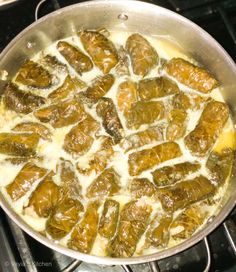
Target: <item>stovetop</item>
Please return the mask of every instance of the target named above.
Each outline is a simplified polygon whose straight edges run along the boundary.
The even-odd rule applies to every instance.
[[[94,265],[79,262],[46,247],[36,241],[18,228],[0,209],[0,272],[37,272],[45,271],[56,272],[61,271],[68,272],[72,271],[81,272],[121,272],[125,271],[130,272],[165,272],[169,271],[184,272],[208,272],[236,272],[236,210],[228,217],[226,221],[204,240],[192,248],[174,256],[154,263],[128,266],[114,266],[110,267]],[[148,0],[148,2],[162,6],[177,12],[190,19],[199,25],[208,32],[222,45],[236,62],[236,0]],[[29,25],[35,20],[35,9],[40,0],[18,0],[18,4],[7,9],[0,10],[0,51],[22,30]],[[39,11],[39,16],[45,15],[58,8],[83,1],[73,0],[45,0]]]

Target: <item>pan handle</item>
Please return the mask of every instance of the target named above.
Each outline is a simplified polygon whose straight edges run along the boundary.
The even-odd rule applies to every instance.
[[[227,238],[230,244],[235,255],[236,255],[236,228],[235,224],[232,219],[227,219],[223,224],[224,230]]]
[[[149,267],[151,272],[161,272],[161,270],[160,269],[157,261],[151,261],[153,262],[149,262]]]
[[[41,0],[37,5],[35,11],[35,20],[36,22],[39,18],[39,11],[41,7],[47,0]],[[60,9],[60,6],[57,0],[51,0],[52,4],[54,9],[56,10]]]
[[[62,272],[72,272],[76,270],[74,269],[77,269],[79,267],[82,262],[83,261],[77,260],[73,260],[69,265],[62,270]]]
[[[159,269],[158,262],[156,261],[152,261],[154,262],[150,262],[148,263],[150,272],[161,272],[160,267]],[[128,265],[121,265],[121,266],[125,272],[133,272],[132,268]]]
[[[122,269],[126,272],[133,272],[132,268],[128,265],[121,265]]]

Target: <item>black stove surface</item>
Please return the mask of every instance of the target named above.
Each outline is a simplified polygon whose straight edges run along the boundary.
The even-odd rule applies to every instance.
[[[68,271],[98,272],[102,271],[107,272],[118,272],[127,271],[140,272],[159,271],[157,267],[152,266],[152,271],[147,264],[128,267],[104,267],[83,263],[77,268],[78,262],[74,263],[72,259],[54,251],[44,246],[20,230],[0,209],[0,272],[13,272],[26,271],[30,272],[45,271]],[[158,262],[160,271],[199,272],[203,271],[220,272],[236,272],[236,215],[233,214],[228,217],[227,221],[218,228],[204,241],[188,250],[175,256]],[[236,0],[149,0],[148,2],[162,6],[177,12],[190,19],[199,25],[208,32],[222,45],[236,62]],[[34,17],[35,9],[39,1],[35,0],[21,0],[18,4],[9,8],[10,9],[0,10],[0,51],[22,30],[34,21]],[[83,1],[71,0],[47,0],[41,7],[39,15],[42,16],[58,8]],[[207,265],[210,259],[210,269]]]

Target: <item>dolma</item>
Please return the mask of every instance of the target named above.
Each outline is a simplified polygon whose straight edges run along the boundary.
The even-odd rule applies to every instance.
[[[188,180],[180,182],[174,185],[158,189],[158,197],[161,202],[163,209],[167,211],[172,212],[186,207],[201,200],[203,200],[215,194],[216,188],[205,176],[199,176],[191,180]]]
[[[63,63],[58,60],[57,57],[53,56],[48,54],[49,55],[45,55],[40,62],[44,66],[52,71],[56,71],[55,70],[59,72],[64,72],[62,73],[68,72],[67,66]]]
[[[83,92],[80,92],[78,96],[81,101],[91,106],[92,105],[98,102],[98,100],[102,97],[109,91],[113,84],[115,80],[115,78],[114,76],[110,74],[105,74],[107,75],[100,76],[94,79],[94,80],[90,86]]]
[[[120,189],[120,177],[117,173],[113,168],[107,168],[93,181],[87,189],[87,191],[86,195],[88,198],[97,197],[107,196],[111,196],[117,193]]]
[[[184,180],[188,175],[193,173],[197,171],[202,167],[199,163],[183,162],[185,163],[181,163],[170,166],[166,166],[158,169],[152,172],[153,180],[156,186],[162,186],[171,185],[177,182],[177,181]]]
[[[66,134],[63,147],[66,151],[74,156],[82,155],[86,153],[91,147],[94,141],[93,134],[94,136],[95,132],[99,129],[99,123],[89,115],[87,115],[87,117],[82,121],[76,125]]]
[[[60,198],[60,191],[59,186],[55,184],[52,178],[55,174],[51,171],[39,184],[34,191],[30,197],[28,205],[26,208],[32,208],[35,213],[40,217],[44,217],[45,218],[49,216],[51,212],[56,206]]]
[[[107,199],[104,204],[104,205],[101,217],[99,223],[98,229],[98,233],[102,236],[106,238],[111,239],[114,235],[116,231],[118,222],[119,214],[119,202],[116,201],[111,199]]]
[[[102,34],[98,32],[94,31],[82,31],[80,34],[80,39],[82,43],[84,48],[91,57],[95,65],[105,74],[109,73],[112,68],[115,67],[118,62],[118,54],[115,47],[112,42],[108,39]]]
[[[105,98],[105,97],[100,99],[97,105],[96,109],[98,116],[102,118],[102,124],[108,134],[112,136],[114,138],[114,142],[117,143],[122,139],[123,132],[123,128],[114,104],[111,98]]]
[[[188,207],[178,215],[172,223],[170,227],[170,233],[172,238],[175,239],[187,239],[192,236],[197,229],[199,227],[203,224],[205,219],[207,215],[207,211],[202,210],[200,205],[193,205],[189,207]]]
[[[29,134],[31,133],[0,133],[0,153],[8,155],[19,156],[32,156],[36,154],[36,150],[39,140],[39,135],[35,133]]]
[[[151,222],[146,233],[145,245],[145,249],[151,246],[156,247],[160,247],[165,248],[168,244],[170,236],[169,230],[172,220],[172,215],[167,213],[167,214],[156,215],[154,219]]]
[[[155,78],[150,78],[139,81],[138,86],[138,95],[140,99],[144,101],[148,101],[155,98],[165,97],[166,96],[175,94],[179,92],[179,89],[177,84],[173,81],[165,77],[157,77]]]
[[[145,231],[148,224],[148,221],[152,210],[150,206],[146,204],[142,204],[137,201],[132,201],[127,203],[126,203],[121,212],[120,217],[116,235],[112,241],[108,244],[107,251],[108,256],[115,257],[131,257],[134,253],[136,249],[136,246],[139,240]]]
[[[18,124],[12,129],[13,131],[28,132],[35,133],[39,135],[42,139],[46,140],[50,140],[51,138],[51,132],[49,128],[42,124],[36,122],[32,122],[28,121],[30,122],[23,122]]]
[[[60,128],[66,126],[68,126],[81,121],[86,118],[87,115],[82,104],[75,99],[71,99],[73,100],[67,100],[62,103],[55,104],[42,108],[38,110],[34,113],[35,117],[44,123],[48,123],[52,125],[55,128]]]
[[[185,94],[181,92],[180,92],[173,97],[172,102],[172,109],[169,114],[168,119],[168,125],[166,131],[166,139],[170,141],[178,140],[179,139],[183,137],[186,132],[187,122],[187,110],[191,108],[191,103],[189,97]]]
[[[92,70],[93,66],[93,64],[89,57],[83,53],[80,49],[74,46],[67,42],[63,41],[59,41],[57,44],[57,49],[60,53],[66,60],[73,69],[79,74]]]
[[[166,138],[168,141],[172,141],[177,140],[183,137],[186,131],[187,123],[187,110],[191,108],[191,104],[190,100],[188,96],[182,92],[181,92],[173,96],[172,103],[172,109],[169,114],[168,119],[168,125],[166,131]]]
[[[78,179],[76,175],[76,173],[74,165],[69,161],[61,158],[58,163],[57,168],[57,172],[58,172],[60,176],[61,183],[60,185],[62,189],[63,195],[68,197],[69,198],[77,199],[79,196],[81,199],[81,194],[82,188]]]
[[[126,80],[119,85],[117,92],[117,101],[118,109],[123,112],[127,112],[131,107],[133,103],[137,102],[138,98],[137,97],[137,88],[136,83],[130,80]]]
[[[145,145],[153,143],[156,141],[160,141],[164,140],[163,131],[163,127],[159,126],[154,126],[142,131],[129,135],[122,139],[120,145],[126,152],[133,149],[136,149]]]
[[[86,164],[83,163],[85,162],[79,163],[78,162],[77,167],[78,171],[84,175],[90,175],[94,170],[95,174],[97,174],[101,172],[106,168],[114,153],[113,147],[114,143],[113,139],[112,138],[107,136],[103,136],[101,142],[99,149],[93,154]]]
[[[156,51],[155,50],[146,39],[136,32],[135,34],[133,34],[127,39],[125,48],[130,56],[131,60],[131,62],[134,74],[145,77],[144,76],[146,75],[157,65],[158,61],[158,55]]]
[[[191,108],[191,102],[189,96],[182,92],[179,93],[174,95],[173,99],[172,100],[172,107],[173,109],[177,109],[186,111]]]
[[[51,92],[48,96],[48,98],[55,102],[59,102],[64,99],[68,98],[68,97],[77,93],[79,91],[77,90],[83,89],[86,85],[83,81],[76,78],[72,78],[72,77],[68,75],[65,79],[62,85],[55,90]]]
[[[54,239],[61,239],[67,235],[72,229],[79,220],[84,209],[83,206],[79,200],[64,197],[62,201],[60,201],[52,212],[46,224],[46,230],[49,235]]]
[[[40,88],[49,88],[53,83],[53,76],[45,69],[42,66],[35,62],[31,60],[30,60],[28,61],[27,61],[21,66],[15,79],[15,82],[25,85],[29,87]]]
[[[90,253],[91,250],[95,240],[97,233],[98,224],[99,218],[98,209],[100,205],[99,201],[95,201],[93,202],[89,202],[85,213],[81,221],[77,224],[72,232],[71,237],[68,243],[68,247],[72,249],[77,250],[84,253]]]
[[[179,109],[175,109],[170,111],[168,118],[168,125],[166,131],[166,140],[171,141],[177,140],[181,138],[185,135],[186,131],[187,122],[187,112],[183,110]]]
[[[129,174],[132,176],[138,175],[144,171],[149,169],[165,161],[173,159],[182,156],[182,153],[178,144],[174,142],[165,142],[165,143],[155,146],[152,148],[139,151],[130,154],[128,159],[129,169]]]
[[[229,111],[228,107],[225,103],[216,101],[210,101],[205,107],[198,123],[194,130],[189,133],[185,138],[185,144],[192,154],[196,156],[204,156],[212,148],[223,128],[229,116]]]
[[[22,197],[23,196],[30,190],[32,186],[35,182],[40,180],[46,175],[47,171],[46,169],[39,167],[36,165],[32,163],[26,163],[22,168],[15,178],[13,182],[8,185],[7,185],[6,189],[12,200],[15,201]]]
[[[206,166],[209,171],[211,175],[211,180],[218,186],[222,186],[230,175],[233,163],[234,157],[234,151],[230,148],[224,148],[221,152],[217,152],[213,151],[211,152],[206,164]]]
[[[7,109],[12,110],[18,113],[28,114],[44,104],[45,104],[45,100],[43,97],[35,95],[29,92],[24,91],[18,88],[17,85],[13,84],[14,83],[10,83],[5,86],[4,90],[4,95],[3,100],[5,105]]]
[[[157,192],[157,189],[153,183],[151,182],[146,178],[136,178],[132,180],[131,181],[129,185],[129,190],[134,198],[139,198],[144,196],[151,197],[155,196]]]
[[[145,102],[141,101],[139,101],[132,105],[132,106],[130,110],[125,114],[127,127],[131,129],[138,129],[141,125],[146,124],[151,124],[155,121],[162,120],[165,116],[165,108],[163,102],[159,101],[149,101]]]
[[[181,83],[189,87],[198,91],[206,94],[218,86],[218,82],[217,81],[208,71],[203,68],[197,66],[183,59],[179,58],[174,58],[172,59],[166,63],[165,68],[166,72],[170,75],[176,79]]]

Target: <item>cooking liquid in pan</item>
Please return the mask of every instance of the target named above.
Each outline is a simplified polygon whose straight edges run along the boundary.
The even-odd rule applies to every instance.
[[[101,139],[96,139],[87,153],[81,156],[73,157],[63,149],[65,136],[75,124],[52,130],[52,134],[51,141],[40,139],[36,154],[44,159],[38,161],[37,165],[56,172],[56,169],[59,158],[70,160],[73,164],[77,164],[82,168],[87,166],[89,160],[94,152],[99,149],[101,143]],[[39,183],[34,183],[30,191],[16,201],[12,201],[6,191],[5,187],[13,181],[15,177],[22,167],[22,164],[16,165],[6,161],[7,155],[0,154],[0,181],[1,191],[12,207],[32,228],[42,233],[45,229],[47,218],[41,218],[34,213],[30,208],[23,210],[27,205],[31,194]],[[120,209],[133,198],[130,193],[126,188],[128,183],[131,178],[128,171],[128,156],[135,151],[131,150],[125,153],[118,143],[114,148],[115,152],[108,166],[112,166],[120,176],[120,183],[121,189],[118,194],[109,197],[109,199],[114,199],[120,203]],[[138,178],[147,178],[152,181],[152,177],[151,172],[155,169],[184,162],[197,162],[201,163],[201,167],[198,171],[187,176],[186,180],[191,179],[201,174],[209,178],[209,173],[205,166],[208,156],[202,157],[196,157],[192,155],[186,147],[182,138],[176,141],[179,145],[182,151],[183,155],[177,158],[169,160],[141,173]],[[12,111],[6,111],[2,102],[0,110],[0,132],[8,132],[20,122],[39,122],[32,113],[25,115],[18,114]],[[168,60],[175,57],[181,57],[194,63],[195,62],[179,51],[175,45],[168,41],[154,37],[145,37],[156,50],[160,58]],[[229,118],[216,143],[213,148],[217,153],[228,147],[234,149],[235,145],[235,137],[233,123]],[[227,186],[227,181],[213,197],[210,204],[204,201],[193,204],[206,213],[204,221],[198,229],[203,227],[207,220],[219,209],[220,201],[226,190]],[[111,98],[116,106],[122,125],[125,129],[125,136],[133,133],[136,131],[127,128],[125,118],[122,113],[118,110],[116,97],[118,86],[127,79],[126,75],[118,77],[114,68],[109,72],[116,77],[115,82],[109,91],[105,96]],[[149,221],[157,214],[165,213],[159,200],[144,196],[137,201],[141,206],[147,203],[152,207],[151,215]],[[92,70],[79,76],[71,66],[67,65],[71,75],[79,78],[89,85],[93,79],[103,74],[95,65]],[[49,54],[56,57],[61,63],[67,63],[66,61],[58,51],[55,43],[34,56],[33,60],[40,63],[43,56]],[[161,246],[157,248],[151,246],[146,249],[145,244],[146,231],[139,240],[134,255],[144,255],[156,252],[162,250]],[[99,256],[104,256],[108,240],[98,234],[94,243],[91,254]],[[185,135],[194,129],[202,113],[204,106],[197,110],[188,110],[188,117],[189,119]],[[202,95],[204,97],[210,97],[215,100],[224,102],[219,88],[215,88],[210,94],[203,95],[179,83],[175,80],[179,86],[180,90],[186,93],[194,93]],[[76,173],[82,187],[82,195],[85,197],[87,189],[97,175],[93,171],[90,175],[86,176],[77,171]],[[33,93],[45,97],[64,82],[67,74],[62,72],[56,75],[59,80],[55,85],[48,89],[33,89]],[[109,38],[115,45],[118,49],[122,44],[124,46],[127,39],[131,33],[115,32],[111,32]],[[172,236],[181,231],[181,227],[177,227],[170,230],[170,239],[167,247],[171,247],[179,243],[184,240],[178,239],[173,239]],[[78,36],[74,36],[64,39],[64,40],[80,48],[80,50],[87,54],[82,45]],[[144,78],[150,78],[164,75],[169,77],[165,71],[160,69],[160,64]],[[96,120],[101,122],[96,112],[96,107],[89,107],[85,105],[86,111]],[[129,63],[130,78],[134,81],[139,81],[141,77],[133,74],[131,66]],[[173,95],[155,99],[153,100],[163,101],[167,106]],[[141,150],[152,147],[164,141],[156,141],[137,149]],[[65,246],[70,238],[71,233],[57,242]],[[56,184],[60,185],[60,178],[58,173],[52,178]],[[86,208],[89,199],[84,197],[81,201]],[[149,125],[142,125],[137,131],[141,131],[151,126]],[[165,125],[166,119],[162,121],[158,121],[150,125],[161,124]],[[176,210],[172,216],[175,218],[180,214],[181,210]],[[97,209],[100,216],[103,210],[103,204]],[[103,127],[99,134],[101,135],[107,135]],[[21,89],[28,89],[24,85],[20,85]],[[50,125],[44,124],[50,128]],[[46,233],[49,239],[51,237]]]

